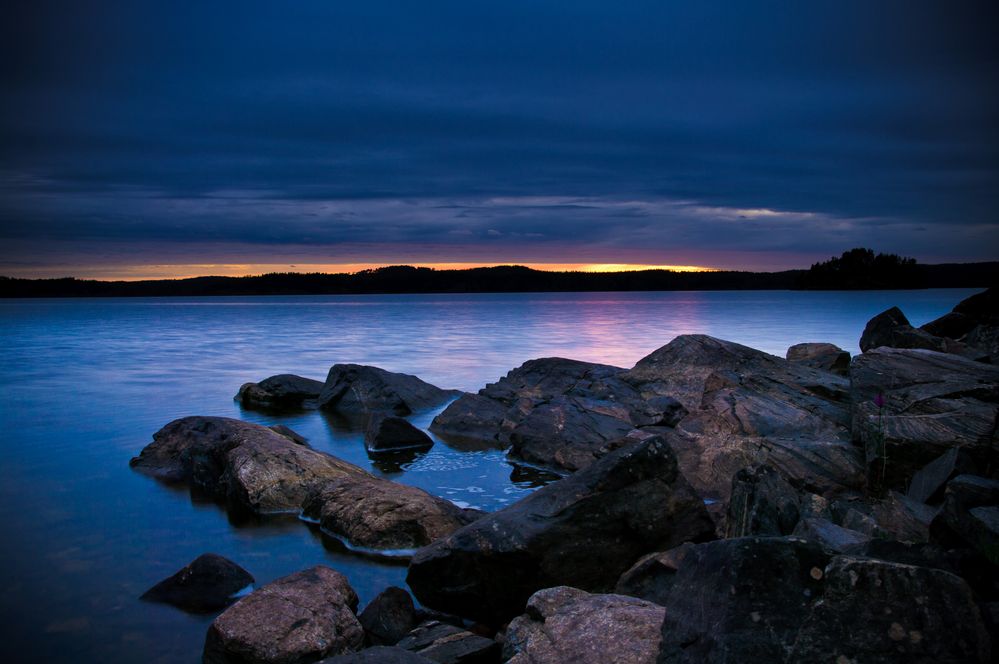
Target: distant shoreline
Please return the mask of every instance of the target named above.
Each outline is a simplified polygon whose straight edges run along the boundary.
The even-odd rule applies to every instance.
[[[520,266],[505,266],[451,270],[397,266],[352,273],[276,273],[244,277],[210,276],[170,280],[118,281],[83,280],[72,278],[50,279],[27,279],[0,277],[0,298],[221,296],[411,294],[555,292],[607,292],[753,290],[891,290],[937,288],[972,288],[996,285],[999,280],[999,261],[991,262],[914,265],[903,280],[884,282],[845,275],[842,282],[823,281],[817,285],[813,275],[815,268],[774,272],[715,271],[709,272],[677,272],[662,270],[623,272],[546,272]]]

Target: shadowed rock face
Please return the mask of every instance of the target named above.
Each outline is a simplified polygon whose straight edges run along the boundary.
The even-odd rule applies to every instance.
[[[541,489],[506,509],[490,514],[417,552],[412,560],[407,580],[418,599],[428,606],[497,625],[520,613],[529,597],[539,589],[566,584],[593,592],[610,590],[620,575],[643,554],[672,547],[690,539],[696,541],[712,538],[714,528],[702,502],[679,473],[673,452],[662,438],[657,437],[619,449],[573,475]]]
[[[727,503],[733,475],[744,467],[766,463],[775,468],[796,488],[826,496],[858,489],[864,485],[863,462],[857,449],[851,444],[848,381],[831,373],[798,364],[741,345],[703,335],[683,335],[638,362],[634,368],[621,376],[645,395],[673,396],[690,412],[666,437],[676,452],[684,475],[704,497]]]
[[[257,383],[247,383],[241,386],[235,398],[246,408],[269,410],[281,410],[294,409],[313,406],[323,387],[322,382],[291,374],[280,374],[265,379]]]
[[[916,473],[952,448],[957,448],[982,470],[999,468],[996,425],[999,414],[999,368],[954,355],[925,350],[880,348],[855,357],[851,369],[854,435],[860,444],[873,453],[879,445],[879,410],[887,452],[887,464],[880,455],[869,454],[871,464],[880,464],[872,473],[885,476],[883,483],[889,488],[905,491]],[[880,410],[874,399],[881,393],[885,405]]]
[[[409,633],[416,625],[416,613],[412,599],[406,590],[392,586],[378,594],[357,617],[365,630],[368,642],[375,645],[394,645]]]
[[[415,653],[439,664],[499,664],[500,646],[493,640],[476,634],[454,625],[431,620],[420,624],[398,643],[398,647]]]
[[[373,454],[388,453],[406,450],[428,450],[435,444],[429,436],[403,418],[392,416],[384,416],[376,415],[371,419],[365,433],[365,445],[368,452]]]
[[[999,288],[994,287],[965,299],[956,306],[952,312],[924,325],[920,329],[933,335],[961,342],[980,358],[993,364],[999,363]]]
[[[388,413],[402,416],[441,405],[449,399],[458,396],[461,392],[440,389],[412,375],[389,372],[377,367],[352,364],[336,364],[330,370],[317,402],[321,408],[336,411],[344,415],[356,417],[377,413]]]
[[[470,516],[448,501],[434,497],[421,490],[375,477],[358,467],[295,442],[265,427],[227,418],[194,416],[175,420],[153,435],[155,440],[130,462],[136,470],[165,481],[183,483],[225,501],[232,509],[257,514],[287,512],[298,513],[308,504],[310,514],[316,516],[332,532],[343,536],[354,545],[373,548],[417,548],[468,523]]]
[[[664,604],[666,609],[659,662],[673,664],[740,662],[790,662],[796,664],[820,661],[879,662],[988,662],[989,638],[968,584],[946,571],[868,558],[832,556],[814,543],[794,538],[748,538],[717,541],[694,546],[684,556]]]
[[[428,659],[417,654],[397,647],[377,646],[357,652],[341,655],[322,660],[319,664],[433,664],[434,660]]]
[[[525,614],[514,619],[507,629],[503,651],[504,660],[514,664],[573,662],[579,664],[645,664],[654,662],[660,648],[662,624],[665,612],[661,606],[639,599],[620,595],[592,594],[576,589],[562,586],[538,591],[528,601]]]
[[[241,664],[248,663],[302,664],[362,648],[365,633],[354,615],[359,600],[345,576],[327,567],[316,566],[277,580],[258,589],[229,608],[214,621],[208,631],[204,651],[204,663],[209,664]]]
[[[158,583],[143,594],[140,599],[170,604],[185,610],[195,612],[211,612],[225,607],[234,601],[234,595],[254,582],[254,578],[245,570],[235,563],[219,555],[208,553],[200,556],[170,577]]]

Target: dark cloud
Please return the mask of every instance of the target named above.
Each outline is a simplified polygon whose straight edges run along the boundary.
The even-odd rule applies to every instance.
[[[138,247],[157,242],[186,243],[193,255],[205,256],[219,243],[257,246],[323,246],[331,256],[346,246],[427,247],[427,252],[478,243],[500,261],[517,251],[541,257],[555,245],[560,253],[649,256],[655,252],[765,251],[825,256],[862,243],[927,259],[989,259],[999,245],[999,101],[993,3],[985,1],[812,2],[632,2],[616,8],[605,2],[371,2],[361,3],[15,2],[0,32],[0,132],[0,266],[103,242]]]

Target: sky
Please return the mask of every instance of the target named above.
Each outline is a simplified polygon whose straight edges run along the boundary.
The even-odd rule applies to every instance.
[[[386,264],[676,265],[761,270],[803,267],[857,246],[912,256],[925,263],[999,260],[999,25],[993,0],[634,1],[389,1],[195,2],[10,0],[0,34],[0,276],[127,278],[228,274]]]

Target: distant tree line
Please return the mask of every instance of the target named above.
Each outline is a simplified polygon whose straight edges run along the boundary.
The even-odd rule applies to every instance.
[[[999,273],[999,262],[961,264],[919,265],[912,259],[889,254],[876,254],[868,249],[854,249],[835,259],[813,265],[810,269],[773,272],[719,271],[709,272],[677,272],[666,270],[597,273],[540,271],[520,266],[506,266],[453,270],[396,266],[367,270],[352,274],[298,273],[279,273],[242,277],[209,276],[175,280],[123,281],[101,281],[70,278],[34,280],[0,277],[0,297],[51,297],[279,295],[417,293],[532,292],[613,291],[829,289],[843,290],[942,287],[982,287],[996,284]]]

